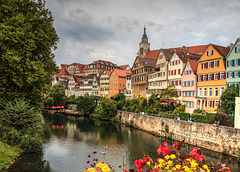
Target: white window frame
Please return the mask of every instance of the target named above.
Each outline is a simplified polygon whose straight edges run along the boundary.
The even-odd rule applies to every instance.
[[[215,60],[214,63],[214,68],[216,68],[218,63],[218,60]]]
[[[198,96],[201,97],[202,95],[202,88],[199,88],[198,91]]]
[[[214,73],[214,80],[218,80],[218,73]]]
[[[221,87],[220,90],[220,97],[225,90],[225,87]]]
[[[214,107],[217,108],[219,103],[219,101],[217,100],[215,100]]]
[[[224,72],[223,72],[221,73],[220,74],[220,79],[224,79]]]
[[[211,105],[211,101],[209,100],[207,100],[207,107],[210,107]]]
[[[216,87],[214,89],[214,95],[215,97],[219,95],[219,89],[220,88]],[[216,94],[217,91],[218,94]]]
[[[207,88],[204,88],[203,91],[203,96],[207,96]]]
[[[203,65],[203,69],[206,69],[206,62],[204,62]]]
[[[213,91],[212,93],[213,89],[211,88],[209,88],[208,91],[208,95],[210,98],[213,94],[212,95]]]

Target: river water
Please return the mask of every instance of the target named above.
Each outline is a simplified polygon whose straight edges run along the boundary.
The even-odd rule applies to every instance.
[[[122,171],[122,169],[117,166],[124,163],[128,169],[133,168],[138,169],[133,165],[135,160],[142,158],[144,153],[149,155],[155,161],[158,157],[157,150],[160,144],[164,142],[168,142],[170,148],[175,141],[153,135],[140,130],[134,129],[121,124],[114,124],[109,122],[96,120],[80,117],[77,118],[73,117],[68,117],[58,114],[44,114],[44,119],[46,126],[45,141],[43,151],[38,154],[33,154],[25,155],[18,159],[8,170],[8,172],[83,172],[85,167],[91,167],[85,162],[90,159],[91,163],[93,158],[98,158],[101,162],[103,161],[111,164],[116,171]],[[213,151],[201,149],[207,159],[207,163],[211,162],[216,163],[220,162],[228,165],[233,172],[240,172],[240,164],[238,164],[237,159],[229,156],[223,156],[221,153],[217,153]],[[183,154],[187,154],[192,150],[193,146],[184,143],[181,152]],[[96,154],[91,154],[95,150],[99,152]],[[105,152],[104,156],[99,153],[100,151]],[[90,153],[90,157],[86,156]]]

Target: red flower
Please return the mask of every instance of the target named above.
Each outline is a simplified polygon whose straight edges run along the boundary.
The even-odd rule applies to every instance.
[[[141,159],[140,160],[136,160],[134,163],[134,165],[138,167],[138,171],[141,172],[142,171],[144,166],[147,166],[147,164],[145,160]]]
[[[196,156],[198,148],[196,147],[194,147],[191,152],[191,154],[194,158]]]
[[[171,146],[176,149],[178,148],[178,143],[176,142]]]
[[[202,161],[205,157],[202,155],[197,154],[195,157],[196,162],[197,160]]]
[[[127,168],[124,168],[124,172],[129,172],[125,169]]]
[[[169,153],[169,149],[168,144],[169,143],[165,142],[162,144],[166,147],[162,147],[161,143],[158,149],[158,151],[157,149],[159,156],[162,152],[163,155],[165,155]]]

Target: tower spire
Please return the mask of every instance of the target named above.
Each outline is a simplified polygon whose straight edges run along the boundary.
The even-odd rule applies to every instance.
[[[144,25],[144,32],[142,38],[147,38],[146,31],[146,27]]]

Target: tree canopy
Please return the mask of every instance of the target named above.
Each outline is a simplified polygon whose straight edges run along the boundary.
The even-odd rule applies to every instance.
[[[53,26],[53,18],[51,12],[45,8],[45,0],[40,0],[36,1],[28,0],[21,1],[17,0],[5,0],[1,1],[0,10],[0,62],[1,60],[0,67],[0,105],[3,106],[7,101],[11,101],[17,98],[21,98],[35,106],[40,106],[42,96],[47,88],[49,88],[52,80],[52,75],[57,68],[54,59],[54,55],[52,51],[56,49],[57,43],[59,39]]]
[[[229,115],[234,115],[235,111],[235,97],[238,97],[239,95],[239,86],[236,86],[232,85],[222,93],[221,98],[221,103],[219,107],[219,110]]]

